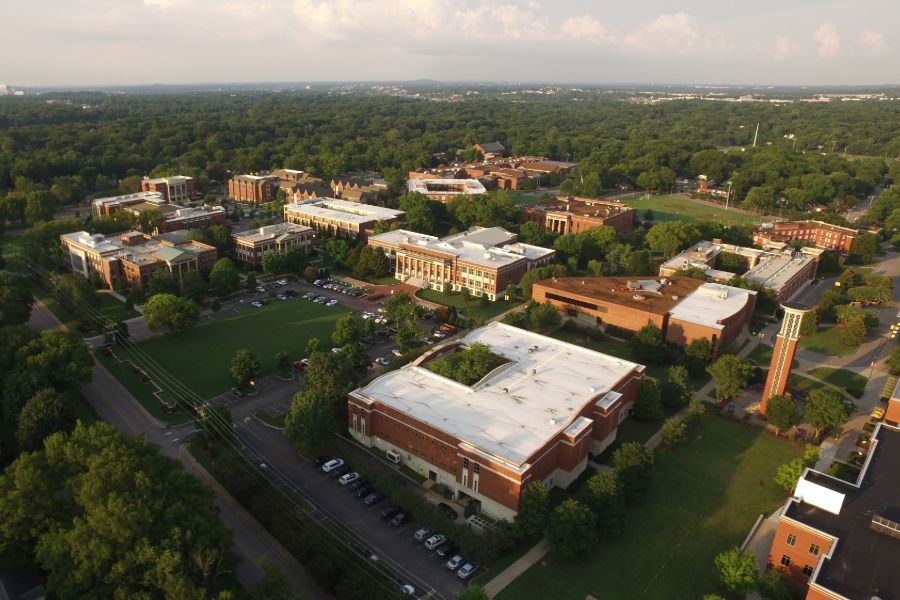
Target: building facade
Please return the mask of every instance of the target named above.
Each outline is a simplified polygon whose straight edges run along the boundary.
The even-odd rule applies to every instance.
[[[781,329],[776,337],[772,358],[762,396],[760,410],[761,414],[765,415],[767,402],[772,396],[783,395],[788,385],[794,358],[799,340],[803,316],[812,309],[808,306],[797,303],[788,302],[781,305],[784,312]]]
[[[290,202],[284,206],[284,218],[286,222],[307,226],[315,230],[322,230],[336,236],[354,239],[358,238],[365,239],[372,233],[379,222],[389,225],[393,223],[401,223],[405,221],[405,212],[375,205],[361,204],[349,201],[331,198],[326,199],[294,202]]]
[[[619,233],[626,233],[633,230],[637,215],[636,210],[621,203],[585,198],[567,197],[569,198],[554,198],[523,207],[523,220],[536,222],[547,232],[558,234],[576,234],[596,227],[605,226],[611,227]]]
[[[244,203],[261,204],[272,201],[276,198],[279,187],[279,178],[272,176],[264,176],[244,174],[234,176],[228,183],[228,195],[233,201]]]
[[[191,177],[178,175],[158,178],[144,178],[141,183],[141,190],[144,192],[155,192],[161,194],[167,203],[180,204],[186,204],[195,196],[196,192],[195,180]]]
[[[477,297],[485,296],[490,300],[496,300],[511,286],[518,284],[526,272],[535,267],[549,264],[555,255],[555,250],[515,242],[518,236],[498,227],[488,228],[474,227],[464,232],[440,238],[404,230],[395,230],[369,237],[368,244],[383,251],[394,266],[396,278],[415,286],[443,291],[467,291]]]
[[[900,429],[881,423],[874,430],[863,467],[855,481],[847,481],[807,468],[800,478],[792,495],[778,513],[778,522],[768,560],[769,566],[786,572],[799,584],[805,587],[807,600],[855,600],[896,597],[900,587],[900,526],[897,512],[900,507],[900,479],[895,468],[900,462]]]
[[[269,254],[283,254],[295,247],[301,247],[308,253],[313,243],[314,233],[310,227],[289,223],[280,223],[254,229],[232,233],[233,251],[235,258],[248,264],[255,265],[261,264],[264,257]]]
[[[589,453],[599,453],[614,441],[618,424],[626,417],[634,401],[645,367],[494,321],[468,334],[464,339],[439,345],[412,363],[381,376],[349,394],[348,427],[352,436],[363,445],[397,453],[406,466],[450,489],[457,501],[472,503],[482,511],[510,521],[518,511],[523,489],[532,481],[542,481],[548,488],[568,486],[586,467]],[[469,387],[428,370],[430,361],[462,350],[476,343],[483,344],[504,363]]]
[[[681,276],[673,278],[656,279],[617,277],[567,277],[542,280],[533,285],[532,299],[539,303],[548,303],[557,307],[562,315],[583,326],[604,329],[609,326],[635,333],[648,324],[654,324],[662,331],[663,339],[668,343],[683,347],[698,339],[709,339],[713,348],[712,358],[716,357],[726,344],[737,337],[751,322],[756,300],[756,292]]]
[[[92,213],[98,217],[112,215],[120,211],[127,212],[138,218],[146,211],[157,211],[161,214],[163,219],[158,225],[155,233],[164,233],[186,229],[204,229],[214,225],[225,225],[229,222],[224,208],[220,206],[208,206],[186,207],[168,201],[159,191],[150,191],[114,197],[97,199],[92,202]]]
[[[185,274],[190,271],[210,272],[217,258],[217,251],[215,247],[187,239],[186,232],[182,231],[152,236],[135,231],[109,236],[82,231],[59,236],[69,265],[74,273],[87,278],[96,272],[107,287],[113,289],[121,278],[134,287],[145,290],[153,274],[160,269],[165,269],[180,282]]]
[[[854,241],[859,234],[859,230],[835,225],[815,220],[806,220],[802,221],[789,221],[765,224],[756,229],[753,234],[753,243],[765,249],[773,248],[777,249],[790,242],[797,241],[812,243],[817,247],[846,254],[850,252]]]
[[[483,155],[484,160],[489,160],[501,158],[508,156],[508,151],[498,140],[493,142],[478,143],[473,146],[477,150]]]
[[[476,196],[488,192],[481,182],[475,179],[410,178],[408,182],[408,191],[423,194],[431,200],[443,203],[447,203],[459,196]]]

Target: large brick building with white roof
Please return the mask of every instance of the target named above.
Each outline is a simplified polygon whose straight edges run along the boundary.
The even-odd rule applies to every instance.
[[[290,202],[284,206],[284,221],[310,227],[316,230],[323,230],[340,237],[364,239],[373,232],[379,222],[387,224],[404,222],[406,213],[404,211],[378,206],[331,198]]]
[[[615,438],[617,426],[627,416],[644,373],[643,366],[494,321],[459,340],[439,345],[412,363],[381,376],[349,394],[348,425],[352,437],[367,446],[397,453],[405,465],[451,490],[455,499],[477,503],[484,512],[505,519],[514,518],[524,489],[531,481],[542,481],[549,487],[567,487],[586,467],[589,453],[601,453]],[[427,363],[477,343],[483,344],[506,362],[469,387],[428,370]]]
[[[441,238],[404,230],[396,230],[369,237],[368,244],[384,251],[395,266],[395,277],[416,286],[444,291],[467,289],[473,295],[494,300],[512,285],[517,285],[525,273],[532,268],[548,264],[556,254],[554,250],[517,242],[517,235],[499,227],[474,227],[466,231]]]

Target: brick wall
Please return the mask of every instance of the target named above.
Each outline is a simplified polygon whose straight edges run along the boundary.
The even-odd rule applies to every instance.
[[[787,573],[797,582],[803,584],[808,583],[809,575],[803,573],[805,566],[808,572],[815,569],[819,560],[827,554],[833,542],[832,538],[796,522],[783,517],[779,522],[771,548],[768,562],[770,566],[783,570]],[[819,547],[815,555],[811,551],[813,546]],[[784,560],[790,561],[788,565],[783,564]]]

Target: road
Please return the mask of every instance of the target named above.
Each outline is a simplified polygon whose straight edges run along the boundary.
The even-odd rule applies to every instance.
[[[164,454],[181,461],[187,469],[213,488],[222,520],[232,530],[236,552],[243,560],[237,571],[238,580],[247,588],[262,580],[262,572],[257,565],[259,558],[266,557],[278,567],[290,582],[296,594],[305,598],[329,598],[306,573],[301,564],[289,553],[223,488],[190,455],[182,444],[193,431],[193,424],[169,428],[149,415],[140,404],[99,362],[95,362],[92,380],[82,386],[82,392],[103,420],[114,425],[128,435],[139,436],[159,446]],[[62,325],[51,311],[38,301],[34,306],[28,325],[36,330],[61,328]]]

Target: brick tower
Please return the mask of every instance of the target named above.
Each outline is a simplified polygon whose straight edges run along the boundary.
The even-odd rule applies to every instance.
[[[764,389],[760,409],[761,414],[765,415],[767,401],[771,396],[783,394],[787,386],[799,338],[802,318],[812,308],[801,303],[787,302],[781,305],[784,313],[781,329],[776,337],[772,359]]]

